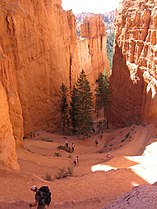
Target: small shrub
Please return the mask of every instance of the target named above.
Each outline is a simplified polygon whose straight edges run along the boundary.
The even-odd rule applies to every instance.
[[[72,158],[72,154],[71,156],[69,153],[68,158]]]
[[[54,153],[54,157],[61,157],[62,155],[60,153],[56,152]]]
[[[102,149],[98,151],[96,152],[98,153],[104,153],[104,150]]]
[[[72,176],[73,174],[73,168],[72,167],[68,167],[67,170],[64,168],[59,168],[55,175],[55,178],[58,179],[62,179],[68,177],[68,176]]]
[[[47,138],[43,138],[40,140],[47,142],[53,142],[53,139]]]
[[[72,151],[71,147],[70,147],[59,145],[58,148],[59,149],[63,150],[69,153],[72,153]]]
[[[69,176],[73,176],[73,167],[68,167],[68,170]]]
[[[44,179],[48,181],[52,181],[52,178],[50,174],[48,173],[46,173]]]
[[[55,175],[55,178],[58,179],[66,178],[68,175],[67,170],[66,172],[65,168],[59,168]]]

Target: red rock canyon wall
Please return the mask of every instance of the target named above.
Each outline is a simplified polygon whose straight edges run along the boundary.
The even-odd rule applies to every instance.
[[[70,89],[77,79],[82,68],[85,70],[93,86],[99,72],[103,72],[105,64],[103,59],[106,53],[105,45],[106,34],[104,32],[101,36],[82,39],[78,39],[76,35],[76,24],[75,17],[71,11],[63,11],[61,5],[61,0],[27,0],[27,4],[25,0],[1,0],[0,5],[0,89],[2,93],[0,95],[1,99],[1,110],[3,113],[0,117],[0,135],[1,141],[0,160],[3,159],[3,163],[12,167],[16,164],[15,141],[17,146],[22,146],[22,140],[23,134],[40,129],[48,129],[55,130],[59,124],[59,89],[62,82]]]
[[[157,0],[138,0],[134,1],[126,0],[122,2],[117,14],[115,22],[116,27],[115,44],[115,51],[113,61],[113,70],[111,78],[111,105],[110,120],[114,123],[121,125],[128,125],[132,123],[148,123],[156,121],[157,113],[157,94],[156,96],[157,88]]]
[[[93,15],[95,16],[87,17],[85,18],[82,25],[81,26],[81,37],[80,39],[78,48],[79,52],[79,63],[81,63],[82,70],[83,69],[85,69],[89,79],[93,88],[92,89],[96,88],[95,87],[95,80],[98,76],[99,73],[104,71],[105,69],[108,76],[110,75],[110,71],[109,62],[107,57],[106,44],[106,31],[104,25],[102,21],[102,16],[100,15]]]

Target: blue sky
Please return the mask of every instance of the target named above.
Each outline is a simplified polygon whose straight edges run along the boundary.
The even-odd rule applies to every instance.
[[[102,13],[107,11],[111,11],[118,7],[120,0],[62,0],[62,5],[65,10],[72,9],[75,14],[77,13],[84,12],[85,12]]]

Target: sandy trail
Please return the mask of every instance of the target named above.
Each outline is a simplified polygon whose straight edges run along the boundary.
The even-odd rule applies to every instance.
[[[67,137],[69,144],[75,143],[76,148],[73,154],[66,153],[65,151],[59,150],[57,148],[60,144],[65,145],[65,139],[63,136],[52,133],[40,132],[40,135],[34,139],[26,139],[24,142],[24,148],[17,151],[18,155],[18,159],[21,169],[19,173],[4,169],[0,169],[0,179],[1,183],[0,192],[0,208],[24,209],[28,207],[28,203],[34,199],[34,195],[30,190],[31,185],[36,184],[37,186],[48,185],[52,192],[53,199],[51,208],[66,209],[70,209],[74,208],[79,209],[95,209],[102,208],[107,205],[121,195],[131,190],[134,186],[139,185],[154,183],[157,179],[154,172],[154,165],[150,167],[150,162],[155,157],[157,157],[152,147],[151,144],[145,149],[149,138],[154,137],[151,142],[155,144],[157,139],[154,135],[153,128],[134,125],[130,127],[104,133],[101,141],[98,134],[84,140],[79,140],[75,137]],[[80,166],[74,168],[74,176],[59,180],[54,178],[55,174],[58,169],[63,167],[66,168],[73,165],[73,161],[77,155],[79,156]],[[52,182],[43,179],[47,173],[52,176]],[[60,153],[62,157],[54,157],[55,152]],[[5,200],[7,203],[12,202],[17,202],[17,203],[9,205],[4,204]],[[97,148],[95,145],[95,138],[99,143]],[[107,158],[106,155],[110,152],[111,158]],[[148,178],[149,172],[154,173]],[[44,141],[51,138],[51,142]],[[148,173],[144,177],[143,173]],[[151,160],[150,156],[154,156]],[[141,156],[144,151],[146,152]]]

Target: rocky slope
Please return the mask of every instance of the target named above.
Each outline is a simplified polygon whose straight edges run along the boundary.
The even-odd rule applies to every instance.
[[[70,91],[80,72],[84,68],[93,87],[99,72],[103,72],[105,64],[103,59],[105,58],[105,42],[102,47],[102,39],[105,41],[105,32],[102,37],[96,36],[92,39],[78,39],[76,35],[76,24],[75,17],[71,11],[63,11],[61,4],[61,0],[47,0],[43,1],[35,0],[28,0],[27,3],[23,0],[2,0],[0,3],[0,85],[4,92],[2,101],[7,101],[4,107],[6,106],[5,113],[8,117],[0,117],[0,137],[4,136],[5,130],[3,124],[5,124],[10,132],[12,140],[15,140],[17,146],[22,146],[22,139],[23,135],[39,129],[48,129],[55,130],[59,125],[59,89],[63,81]],[[8,148],[8,156],[14,149],[14,145],[12,150]],[[97,16],[95,22],[95,27],[97,27]],[[0,145],[3,147],[3,143]]]
[[[131,192],[127,193],[117,200],[112,203],[108,206],[103,209],[106,209],[126,209],[136,209],[134,208],[143,209],[155,209],[157,206],[157,187],[155,186],[147,186],[149,185],[145,186],[135,187]]]
[[[126,0],[122,2],[117,14],[115,22],[116,28],[116,33],[115,37],[116,41],[115,46],[115,52],[113,60],[113,72],[111,78],[111,108],[110,119],[111,121],[121,125],[127,125],[131,123],[137,123],[141,122],[145,123],[152,122],[156,120],[157,112],[157,98],[156,94],[157,86],[156,74],[157,66],[157,29],[157,4],[156,0],[150,0],[146,1],[142,0],[130,1],[131,0]]]

